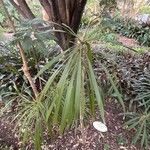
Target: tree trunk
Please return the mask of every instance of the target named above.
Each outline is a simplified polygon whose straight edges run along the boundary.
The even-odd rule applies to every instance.
[[[84,8],[87,1],[88,0],[39,0],[40,3],[47,14],[48,15],[49,21],[55,22],[54,27],[57,30],[66,30],[61,26],[64,24],[70,27],[74,32],[76,34],[79,28],[80,23]],[[72,46],[75,44],[73,44],[75,41],[75,36],[72,35],[68,33],[56,32],[55,35],[57,39],[56,43],[57,42],[63,50],[67,49]],[[14,0],[10,0],[13,2],[11,2],[16,8],[20,13],[20,14],[28,19],[33,19],[34,17],[34,16],[30,9],[25,0],[18,0],[19,8],[18,5],[15,3],[14,5]]]
[[[25,19],[29,19],[30,20],[35,18],[35,17],[28,5],[25,0],[10,0],[11,3],[18,11]]]

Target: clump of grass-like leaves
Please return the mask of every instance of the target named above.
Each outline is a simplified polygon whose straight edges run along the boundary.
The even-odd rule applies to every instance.
[[[67,127],[68,128],[72,125],[77,123],[83,126],[85,118],[89,117],[88,114],[94,115],[95,111],[98,106],[101,120],[105,123],[104,114],[103,99],[103,95],[102,91],[97,82],[92,65],[93,61],[93,53],[90,44],[86,41],[79,39],[69,28],[65,27],[65,30],[77,37],[78,43],[74,47],[64,51],[51,59],[36,75],[35,79],[40,78],[44,85],[42,89],[36,98],[36,99],[30,95],[26,93],[22,94],[24,92],[17,92],[21,100],[20,101],[17,108],[17,113],[14,119],[17,123],[16,126],[19,131],[20,136],[23,142],[29,142],[29,140],[33,141],[36,150],[40,150],[42,142],[46,132],[51,133],[53,127],[58,127],[58,133],[63,133]],[[49,74],[49,78],[45,83],[43,77],[45,72]],[[111,81],[113,89],[118,92],[116,87],[112,80]],[[106,69],[106,74],[110,75],[109,73]],[[111,78],[111,76],[108,77]]]
[[[79,45],[72,49],[67,50],[55,57],[42,68],[37,75],[36,78],[41,76],[46,70],[51,70],[50,76],[48,80],[36,99],[30,96],[24,95],[18,92],[21,100],[17,107],[18,111],[14,119],[17,123],[16,127],[19,127],[19,132],[21,139],[26,142],[32,139],[36,150],[41,149],[42,139],[44,135],[44,131],[48,131],[51,132],[53,126],[59,126],[58,132],[63,133],[66,128],[67,128],[78,120],[80,120],[79,123],[83,124],[83,121],[86,115],[87,110],[93,114],[96,106],[98,105],[100,111],[100,115],[104,123],[104,117],[103,98],[96,80],[92,66],[92,58],[93,60],[92,51],[90,45],[86,42],[82,41]]]
[[[53,99],[51,102],[51,106],[48,114],[46,118],[47,121],[50,116],[53,123],[59,123],[60,125],[60,131],[63,132],[66,126],[72,125],[70,124],[77,119],[83,119],[85,115],[85,111],[88,107],[86,106],[89,106],[91,113],[94,109],[95,105],[95,100],[96,100],[99,107],[101,116],[103,121],[104,121],[104,116],[103,101],[102,96],[99,89],[92,67],[92,52],[90,46],[87,42],[83,42],[73,49],[68,50],[68,51],[63,54],[61,54],[63,63],[59,65],[57,69],[53,72],[42,91],[39,96],[39,98],[41,101],[46,98],[49,97],[51,87],[53,87],[54,91]],[[39,72],[38,77],[45,69],[44,67],[43,70]],[[46,65],[46,70],[48,65],[49,66],[52,64],[51,62]]]
[[[132,140],[132,143],[135,144],[139,141],[140,141],[142,149],[143,148],[145,147],[147,150],[149,145],[149,140],[150,136],[149,138],[150,128],[149,129],[150,125],[150,113],[146,111],[142,112],[139,112],[135,113],[135,112],[125,114],[129,117],[129,118],[127,122],[126,121],[125,126],[127,126],[129,130],[133,130],[134,128],[134,132],[135,134]]]
[[[134,129],[136,133],[133,139],[133,142],[134,144],[138,142],[139,139],[141,142],[141,147],[146,147],[147,150],[149,143],[150,136],[149,138],[150,128],[150,80],[149,73],[150,72],[146,71],[141,75],[140,75],[138,80],[134,79],[133,88],[135,92],[137,94],[134,100],[133,99],[133,103],[136,103],[136,111],[132,113],[127,114],[128,117],[130,117],[129,121],[126,122],[126,125],[128,125],[129,129]]]

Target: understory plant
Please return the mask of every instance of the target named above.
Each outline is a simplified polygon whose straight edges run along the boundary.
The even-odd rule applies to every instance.
[[[139,139],[141,142],[141,147],[146,147],[144,148],[148,149],[150,138],[150,102],[150,79],[149,72],[145,71],[145,74],[143,74],[139,75],[139,80],[134,79],[133,87],[136,94],[136,96],[133,101],[132,103],[135,107],[136,104],[136,108],[134,112],[132,113],[127,114],[127,116],[131,119],[125,123],[128,127],[130,129],[134,129],[136,134],[135,135],[132,142],[133,142],[133,144],[137,143]]]
[[[19,137],[25,142],[29,141],[30,136],[34,143],[35,149],[42,149],[40,148],[45,131],[52,132],[52,127],[57,126],[58,128],[58,132],[63,133],[65,129],[69,127],[74,123],[79,123],[83,127],[84,123],[84,119],[88,113],[94,114],[95,110],[97,104],[99,108],[101,118],[104,123],[104,118],[103,97],[100,89],[97,83],[92,66],[93,59],[93,55],[92,50],[89,43],[86,42],[79,39],[79,43],[74,47],[63,52],[52,58],[38,73],[35,79],[40,78],[42,83],[43,87],[37,98],[35,98],[32,94],[24,92],[24,90],[19,90],[14,82],[14,87],[16,91],[16,94],[10,93],[9,97],[13,97],[12,101],[16,100],[17,98],[20,99],[18,103],[16,116],[13,120],[17,121],[16,126],[17,130],[19,126]],[[49,72],[49,78],[46,82],[42,75],[47,72]],[[10,96],[11,94],[17,97]],[[9,104],[5,107],[9,106]],[[79,118],[79,122],[77,121]]]
[[[149,36],[150,30],[148,26],[139,25],[141,24],[134,22],[136,21],[131,20],[115,19],[114,22],[113,27],[114,25],[113,30],[116,31],[118,33],[119,33],[127,37],[136,39],[139,43],[140,45],[149,46],[150,38]]]
[[[126,117],[126,121],[125,126],[128,129],[133,132],[133,139],[132,143],[135,144],[139,142],[141,144],[141,148],[146,149],[148,149],[150,138],[150,87],[150,73],[149,66],[150,68],[149,59],[149,52],[142,54],[137,54],[125,53],[119,56],[118,56],[117,60],[118,66],[118,76],[120,81],[119,81],[124,94],[125,95],[124,100],[125,100],[128,111],[128,113],[125,113]]]
[[[17,93],[10,93],[9,98],[12,97],[12,101],[19,100],[17,105],[16,114],[13,120],[16,124],[16,132],[19,127],[19,136],[23,143],[29,142],[31,140],[34,144],[35,150],[40,150],[43,140],[48,134],[49,136],[53,135],[53,129],[56,128],[58,134],[63,132],[72,126],[80,126],[81,134],[84,124],[85,118],[94,117],[97,110],[101,119],[101,121],[105,123],[104,112],[104,97],[102,87],[98,84],[96,76],[93,69],[93,62],[94,58],[93,53],[91,46],[86,40],[82,40],[68,27],[64,25],[64,28],[67,33],[76,36],[77,42],[75,46],[67,50],[57,54],[47,61],[46,65],[42,66],[34,78],[34,80],[40,79],[41,90],[39,92],[38,96],[35,98],[32,92],[24,92],[32,89],[24,90],[28,87],[23,87],[19,90],[14,82],[14,87]],[[119,93],[107,69],[105,69],[106,73],[109,77],[111,83],[115,93]],[[25,34],[19,34],[20,39],[22,42],[28,38],[23,38]],[[11,103],[8,103],[4,109],[8,108]],[[120,101],[123,106],[122,101],[120,97]],[[29,38],[31,36],[26,36]],[[10,96],[11,94],[15,96]],[[28,51],[30,52],[30,48]],[[35,35],[36,38],[36,32]]]
[[[139,140],[141,147],[141,148],[148,149],[150,136],[149,137],[150,129],[150,113],[145,110],[146,111],[141,110],[137,112],[135,112],[127,113],[126,115],[128,119],[128,120],[125,124],[125,125],[127,128],[127,129],[132,131],[134,135],[132,140],[132,144],[137,144]]]
[[[97,102],[100,112],[101,117],[104,123],[104,117],[103,98],[97,83],[91,63],[92,61],[92,53],[88,43],[84,42],[78,45],[78,47],[69,50],[61,54],[53,59],[41,70],[37,76],[41,75],[45,70],[50,69],[51,65],[55,62],[58,67],[56,69],[52,70],[52,72],[42,91],[40,93],[37,99],[33,101],[26,100],[21,103],[22,107],[25,103],[24,109],[20,109],[19,114],[18,112],[18,117],[20,117],[19,121],[23,122],[21,129],[25,128],[26,134],[34,131],[35,138],[35,142],[36,149],[40,149],[38,144],[40,141],[42,133],[42,129],[45,123],[46,127],[48,127],[50,133],[53,125],[59,126],[58,130],[63,134],[64,130],[74,123],[79,119],[80,125],[83,126],[83,120],[87,114],[87,112],[91,112],[91,114],[94,114],[95,108],[95,103]],[[29,124],[34,126],[28,126]]]

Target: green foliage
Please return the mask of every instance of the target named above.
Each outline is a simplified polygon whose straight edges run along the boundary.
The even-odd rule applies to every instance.
[[[138,103],[138,108],[141,108],[148,112],[150,111],[150,80],[149,71],[145,71],[144,75],[140,75],[139,78],[139,80],[137,80],[135,79],[133,84],[133,88],[135,92],[136,94],[137,92],[137,94],[134,101],[137,103]]]
[[[30,51],[33,51],[37,54],[39,53],[38,49],[38,45],[36,46],[36,39],[38,43],[40,38],[45,39],[44,35],[38,39],[38,31],[34,31],[34,36],[37,38],[32,39],[31,36],[32,31],[30,27],[26,27],[26,24],[23,29],[15,35],[16,39],[13,41],[14,43],[19,40],[23,45],[31,67],[31,73],[33,77],[37,73],[35,80],[40,79],[42,83],[42,87],[38,96],[35,100],[33,97],[30,88],[27,86],[23,86],[19,89],[15,82],[13,85],[15,90],[10,93],[6,93],[5,98],[8,96],[10,97],[10,102],[7,106],[9,107],[12,101],[20,100],[18,102],[16,117],[13,119],[17,121],[16,128],[17,129],[19,128],[20,137],[24,143],[31,139],[34,141],[35,149],[39,150],[43,140],[44,136],[45,136],[44,132],[48,131],[49,134],[53,134],[52,127],[58,127],[58,132],[62,133],[68,128],[75,123],[79,124],[84,124],[85,119],[89,118],[90,116],[94,116],[96,108],[99,108],[99,114],[103,122],[105,122],[104,115],[104,110],[103,106],[104,100],[103,93],[101,88],[98,84],[92,65],[93,61],[93,53],[91,47],[89,43],[78,38],[79,42],[75,47],[67,50],[54,56],[41,68],[39,72],[37,70],[32,72],[35,65],[39,65],[43,55],[41,54],[40,59],[35,59]],[[106,73],[109,77],[111,83],[115,93],[118,94],[118,91],[108,71],[105,69]],[[72,34],[76,36],[69,27],[65,27],[65,30]],[[34,62],[33,69],[30,63],[30,58]],[[35,45],[37,51],[34,51],[36,49],[32,49]],[[121,98],[119,100],[122,104]],[[32,24],[30,21],[28,24]],[[29,44],[33,44],[28,47]],[[42,49],[45,49],[44,45]],[[37,63],[34,61],[37,60]]]
[[[0,14],[0,23],[3,23],[5,19],[5,17],[1,12]]]
[[[93,61],[93,53],[89,43],[81,40],[77,37],[79,44],[72,48],[55,56],[53,56],[51,60],[50,57],[47,44],[50,39],[54,40],[54,34],[51,34],[51,32],[57,32],[52,29],[40,32],[34,28],[37,24],[44,23],[40,20],[35,19],[33,20],[22,24],[22,26],[14,36],[15,38],[12,42],[12,44],[16,44],[17,41],[21,42],[26,55],[28,59],[28,64],[30,67],[31,76],[35,76],[37,74],[34,81],[40,79],[41,86],[39,90],[39,95],[35,100],[30,89],[28,82],[24,83],[24,80],[21,68],[20,58],[18,56],[7,54],[5,59],[2,54],[2,61],[1,65],[3,74],[1,75],[2,81],[2,88],[5,83],[11,83],[13,90],[2,95],[6,96],[3,98],[9,98],[10,102],[6,106],[10,107],[10,103],[17,100],[17,110],[16,115],[14,119],[17,123],[15,128],[20,130],[19,131],[20,136],[23,142],[27,142],[32,139],[36,150],[40,150],[43,139],[45,135],[44,134],[45,131],[52,132],[52,127],[58,126],[58,132],[62,133],[73,124],[76,122],[84,125],[84,119],[89,117],[88,113],[89,114],[94,115],[96,109],[98,106],[100,116],[103,122],[105,122],[104,115],[104,110],[103,106],[104,100],[102,91],[97,82],[92,65]],[[124,105],[116,87],[109,72],[106,69],[106,74],[108,75],[113,88],[115,93],[118,95],[120,103]],[[110,34],[107,39],[111,41],[114,37]],[[69,32],[75,36],[73,32],[68,28],[65,30]],[[11,74],[11,77],[18,80],[14,80],[10,78],[9,74]],[[9,63],[6,65],[4,64],[8,59]],[[43,63],[47,62],[45,66],[43,68]],[[10,72],[7,68],[8,64],[10,64],[9,68]],[[6,69],[8,72],[8,77],[5,71]],[[18,81],[19,76],[22,78]],[[36,84],[37,88],[40,84]],[[7,77],[7,80],[4,78]],[[9,61],[10,56],[11,58]],[[7,84],[6,87],[7,90]]]
[[[27,80],[25,78],[22,71],[22,62],[17,48],[16,47],[16,42],[19,41],[22,43],[26,56],[28,59],[28,64],[30,67],[30,71],[32,76],[35,76],[42,66],[49,60],[59,52],[54,50],[49,47],[49,41],[53,41],[53,35],[51,35],[50,30],[44,31],[38,31],[32,28],[36,23],[41,23],[41,20],[35,19],[27,23],[27,22],[24,23],[19,30],[13,37],[12,41],[8,42],[10,43],[4,44],[2,43],[0,46],[0,80],[0,95],[2,95],[6,92],[15,92],[15,88],[14,85],[17,86],[18,90],[22,92],[22,87],[26,86],[26,88],[22,94],[26,93],[31,92],[29,89],[29,84]],[[40,91],[42,87],[41,87],[44,83],[40,79],[36,79],[35,82],[37,86],[37,87]],[[45,73],[43,77],[47,81],[48,77],[46,73]],[[3,100],[7,99],[2,96],[2,100]],[[9,99],[9,97],[6,98]]]
[[[130,38],[134,38],[142,45],[146,46],[150,46],[150,38],[149,34],[150,36],[150,31],[149,27],[143,27],[140,25],[138,25],[133,22],[129,20],[130,21],[125,21],[118,19],[117,19],[114,24],[114,26],[113,30],[119,33],[121,33],[121,34]]]
[[[83,43],[74,49],[71,49],[59,55],[48,63],[39,73],[38,76],[41,76],[42,73],[48,69],[53,70],[51,73],[50,72],[50,77],[46,83],[43,89],[40,93],[38,98],[34,101],[28,94],[24,95],[17,90],[18,99],[20,96],[20,101],[18,105],[18,112],[15,118],[17,122],[16,128],[19,125],[20,136],[23,138],[23,141],[28,141],[29,137],[34,140],[35,149],[40,149],[43,133],[47,128],[50,134],[53,125],[58,125],[60,129],[60,132],[64,132],[64,129],[69,127],[72,123],[79,119],[82,121],[87,116],[86,111],[94,113],[93,110],[95,110],[96,104],[98,105],[103,122],[104,119],[103,99],[98,86],[91,63],[92,61],[92,53],[88,43]],[[59,62],[60,66],[56,67]],[[52,68],[56,68],[54,67],[58,68],[54,70]]]
[[[1,63],[0,68],[0,95],[1,95],[6,92],[12,92],[14,88],[13,87],[13,83],[15,83],[19,86],[20,85],[22,85],[23,78],[23,74],[21,72],[21,66],[22,64],[19,56],[14,50],[14,52],[9,49],[6,45],[2,44],[0,46],[0,65]]]
[[[126,115],[131,118],[125,123],[125,126],[127,126],[129,130],[133,130],[135,131],[135,135],[132,141],[133,144],[136,144],[140,139],[141,147],[147,149],[148,149],[150,137],[149,134],[150,136],[149,132],[150,134],[150,113],[149,113],[145,111],[146,112],[140,113],[142,114],[138,113],[130,113]]]
[[[138,142],[139,139],[141,142],[141,147],[146,147],[146,149],[147,149],[150,143],[149,144],[150,138],[150,103],[150,79],[149,72],[145,72],[145,74],[139,76],[139,80],[134,79],[133,87],[136,94],[137,92],[137,94],[134,100],[132,102],[137,104],[136,109],[137,109],[137,113],[134,113],[130,115],[127,115],[131,117],[130,118],[128,122],[125,123],[129,126],[129,129],[135,129],[136,133],[134,137],[133,142],[134,144]]]
[[[88,105],[88,98],[90,94],[91,96],[91,89],[93,94],[94,99],[92,99],[93,103],[95,103],[95,99],[96,99],[98,104],[101,111],[101,116],[104,121],[104,114],[102,97],[98,88],[94,74],[91,64],[91,50],[88,45],[88,43],[82,43],[82,45],[80,45],[76,48],[72,50],[70,50],[69,55],[70,56],[65,56],[66,54],[63,55],[63,64],[58,68],[55,71],[51,76],[42,91],[40,95],[40,99],[43,99],[55,80],[54,80],[57,76],[59,73],[60,77],[54,88],[56,93],[55,97],[54,98],[54,102],[57,103],[53,106],[54,112],[53,121],[58,123],[59,121],[60,123],[60,128],[62,132],[63,132],[66,125],[70,125],[74,118],[78,118],[82,116],[84,119],[86,105]],[[61,119],[60,121],[60,117],[61,115]],[[59,95],[57,95],[58,92]]]
[[[14,20],[17,24],[18,22],[19,18],[18,20],[19,16],[17,12],[14,7],[13,7],[9,1],[10,0],[4,0],[5,5],[11,15],[13,22]],[[7,18],[3,9],[0,9],[0,26],[1,26],[5,28],[5,27],[9,27],[8,18]]]
[[[150,6],[148,5],[144,5],[146,6],[142,6],[139,11],[140,14],[150,14]]]
[[[43,20],[36,18],[32,20],[31,21],[23,22],[22,23],[20,26],[20,27],[17,32],[14,36],[15,38],[12,42],[12,44],[16,44],[17,41],[21,41],[22,44],[26,54],[27,54],[27,57],[35,57],[34,60],[36,59],[35,63],[36,62],[37,62],[44,57],[49,57],[48,49],[49,47],[49,41],[55,40],[55,38],[52,30],[50,29],[45,31],[44,29],[40,31],[37,29],[33,27],[45,23]]]
[[[3,10],[4,9],[0,9],[0,22],[1,26],[2,24],[6,18],[5,17]]]
[[[86,35],[86,38],[90,40],[96,41],[100,41],[104,42],[108,43],[106,42],[111,43],[116,42],[116,36],[115,34],[110,32],[111,31],[104,26],[102,25],[96,25],[93,27],[89,28],[89,29]]]
[[[121,65],[118,69],[118,75],[120,82],[120,84],[125,95],[124,100],[126,100],[126,103],[128,107],[128,111],[132,113],[125,113],[127,121],[125,124],[129,130],[133,131],[134,135],[133,142],[134,144],[140,141],[141,143],[141,147],[148,147],[150,138],[149,136],[150,134],[150,127],[149,129],[150,121],[150,78],[149,73],[150,75],[149,64],[149,52],[142,55],[134,54],[125,54],[120,56],[120,59],[118,55],[118,60],[117,62]]]
[[[102,18],[101,23],[102,29],[106,31],[112,32],[112,33],[116,32],[121,34],[127,37],[136,39],[139,43],[140,44],[146,46],[150,46],[150,31],[149,27],[143,27],[142,25],[138,25],[134,22],[130,20],[125,20],[121,19],[116,16],[116,17],[113,18],[107,17]]]
[[[89,16],[85,14],[84,14],[81,20],[81,25],[80,23],[81,28],[85,28],[90,22],[90,16]]]

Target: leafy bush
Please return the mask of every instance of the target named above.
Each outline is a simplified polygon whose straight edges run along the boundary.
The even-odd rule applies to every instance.
[[[138,24],[131,20],[127,20],[121,19],[116,16],[117,17],[112,18],[110,17],[106,17],[102,18],[101,23],[100,23],[102,27],[100,28],[106,31],[108,31],[112,33],[115,32],[120,33],[120,34],[130,38],[132,38],[136,39],[139,43],[140,44],[146,46],[150,46],[150,28],[147,26],[138,25]]]
[[[150,130],[150,73],[145,67],[145,70],[143,74],[139,75],[139,79],[134,81],[133,84],[133,88],[136,94],[135,100],[133,102],[135,103],[136,101],[137,105],[137,109],[140,110],[141,110],[138,116],[136,121],[134,121],[134,125],[137,124],[134,128],[138,128],[138,129],[133,142],[136,143],[138,139],[141,139],[141,146],[146,146],[146,148],[148,148],[150,137],[149,138]],[[133,128],[133,125],[132,126]]]
[[[144,109],[148,112],[150,112],[150,78],[149,74],[150,72],[148,71],[146,72],[145,70],[145,73],[141,75],[139,75],[139,79],[137,80],[136,78],[135,81],[133,83],[133,88],[135,92],[136,93],[138,94],[136,96],[134,102],[138,103],[138,108],[140,108]]]
[[[136,99],[137,94],[142,94],[141,92],[144,92],[144,90],[142,91],[143,88],[146,91],[148,91],[148,87],[146,87],[146,85],[148,86],[149,84],[149,52],[148,52],[144,54],[129,54],[127,53],[118,55],[116,60],[119,65],[118,66],[118,76],[120,80],[119,79],[121,87],[122,86],[124,94],[125,93],[129,95],[127,96],[132,96],[132,99]],[[139,101],[134,101],[137,103],[140,101],[138,100]],[[142,88],[141,91],[140,88],[141,88]],[[143,83],[146,82],[148,83]],[[128,99],[130,99],[129,97]],[[144,87],[145,85],[145,88]]]
[[[142,148],[146,148],[149,146],[150,136],[150,82],[150,62],[149,64],[150,57],[149,52],[141,54],[134,53],[122,52],[121,51],[116,53],[111,50],[111,52],[107,53],[107,58],[103,57],[102,49],[100,52],[101,54],[98,63],[96,63],[98,70],[98,76],[100,80],[102,86],[108,91],[108,87],[109,83],[105,74],[102,70],[102,66],[101,66],[99,61],[102,61],[102,63],[109,67],[109,71],[111,71],[111,74],[116,74],[118,78],[116,82],[119,86],[123,96],[124,102],[126,103],[126,107],[127,113],[125,113],[126,119],[125,127],[131,131],[129,132],[133,132],[134,137],[132,143],[135,144],[140,141],[141,145]],[[113,94],[116,95],[116,92]]]
[[[90,28],[89,29],[87,35],[86,33],[86,38],[90,40],[97,41],[105,42],[108,43],[112,43],[116,42],[116,35],[110,31],[110,30],[106,28],[102,25],[95,25],[94,27]]]
[[[133,86],[134,91],[136,95],[134,101],[133,99],[133,103],[136,103],[136,109],[135,113],[132,113],[126,116],[130,116],[130,118],[128,122],[126,122],[126,125],[128,125],[130,130],[134,128],[136,132],[136,134],[133,140],[134,145],[138,140],[141,140],[141,144],[142,148],[144,145],[147,149],[148,148],[150,137],[149,138],[150,130],[150,78],[149,74],[150,72],[145,72],[146,73],[139,75],[139,79],[134,79]]]

